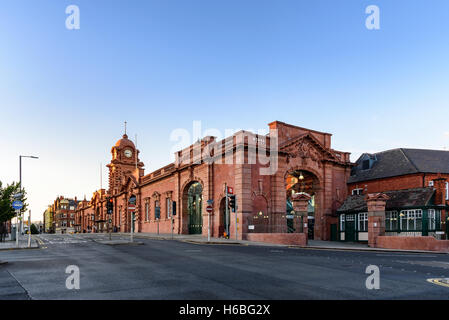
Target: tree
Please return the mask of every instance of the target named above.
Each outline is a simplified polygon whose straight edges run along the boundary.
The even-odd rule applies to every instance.
[[[35,224],[32,224],[30,230],[31,230],[31,234],[39,234],[39,232]]]
[[[25,212],[28,206],[26,203],[26,193],[24,189],[22,189],[22,195],[18,199],[14,199],[12,196],[20,191],[19,184],[14,182],[12,184],[8,185],[4,188],[2,187],[2,183],[0,180],[0,223],[2,223],[10,220],[16,216],[16,211],[12,207],[12,202],[15,200],[19,200],[23,202],[24,206],[21,210],[21,213]]]

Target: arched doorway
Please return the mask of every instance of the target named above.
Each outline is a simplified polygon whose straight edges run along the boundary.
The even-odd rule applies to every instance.
[[[317,199],[319,187],[319,179],[312,173],[305,170],[294,170],[287,174],[286,179],[286,213],[287,217],[291,216],[291,212],[293,211],[292,198],[293,193],[305,192],[311,196],[308,206],[308,239],[314,239],[315,212],[317,208]],[[293,219],[287,218],[287,232],[294,232],[296,231],[293,225]]]
[[[187,209],[186,216],[187,214],[188,232],[190,234],[202,234],[202,194],[203,188],[200,182],[195,181],[186,186],[184,193],[185,205],[183,207]]]

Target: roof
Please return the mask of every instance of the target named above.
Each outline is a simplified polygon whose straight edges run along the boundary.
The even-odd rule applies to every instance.
[[[125,133],[122,137],[122,139],[120,139],[116,142],[115,147],[121,149],[125,147],[130,147],[135,149],[135,147],[134,143],[130,140],[129,140],[127,135]]]
[[[352,168],[348,183],[354,183],[364,181],[384,178],[403,175],[421,173],[445,173],[449,174],[449,151],[435,150],[399,148],[372,154],[365,153],[357,160],[356,165]],[[370,159],[370,169],[363,169],[363,162]]]
[[[401,190],[389,191],[384,192],[389,198],[386,203],[386,210],[411,207],[421,207],[431,205],[433,204],[432,198],[435,192],[434,188],[427,187],[425,188],[418,188]],[[367,205],[365,199],[366,195],[352,195],[347,197],[342,206],[337,211],[338,213],[351,212],[367,212]]]

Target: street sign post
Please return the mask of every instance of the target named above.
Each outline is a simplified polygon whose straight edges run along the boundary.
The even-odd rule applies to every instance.
[[[208,205],[206,208],[207,214],[208,212],[208,242],[210,242],[210,236],[211,232],[210,227],[210,223],[211,221],[210,216],[213,211],[213,208],[211,204],[213,203],[213,200],[209,200],[207,201]]]
[[[137,196],[133,195],[129,198],[128,203],[128,211],[130,214],[130,241],[133,242],[134,223],[134,213],[136,209],[136,197]]]
[[[12,203],[12,207],[17,210],[18,210],[22,209],[23,205],[23,202],[19,200],[17,200]]]
[[[20,216],[20,211],[23,207],[23,202],[19,200],[15,200],[12,204],[12,206],[16,211],[16,247],[19,247],[19,230],[20,222],[19,224]]]

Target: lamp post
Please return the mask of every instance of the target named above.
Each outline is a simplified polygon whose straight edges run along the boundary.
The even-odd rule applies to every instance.
[[[19,155],[19,192],[22,193],[22,158],[27,158],[38,159],[38,157],[34,156],[27,156]],[[19,224],[19,216],[21,215],[20,211],[19,211],[16,218],[16,245],[18,248],[19,244],[18,240],[19,234],[18,230]]]

